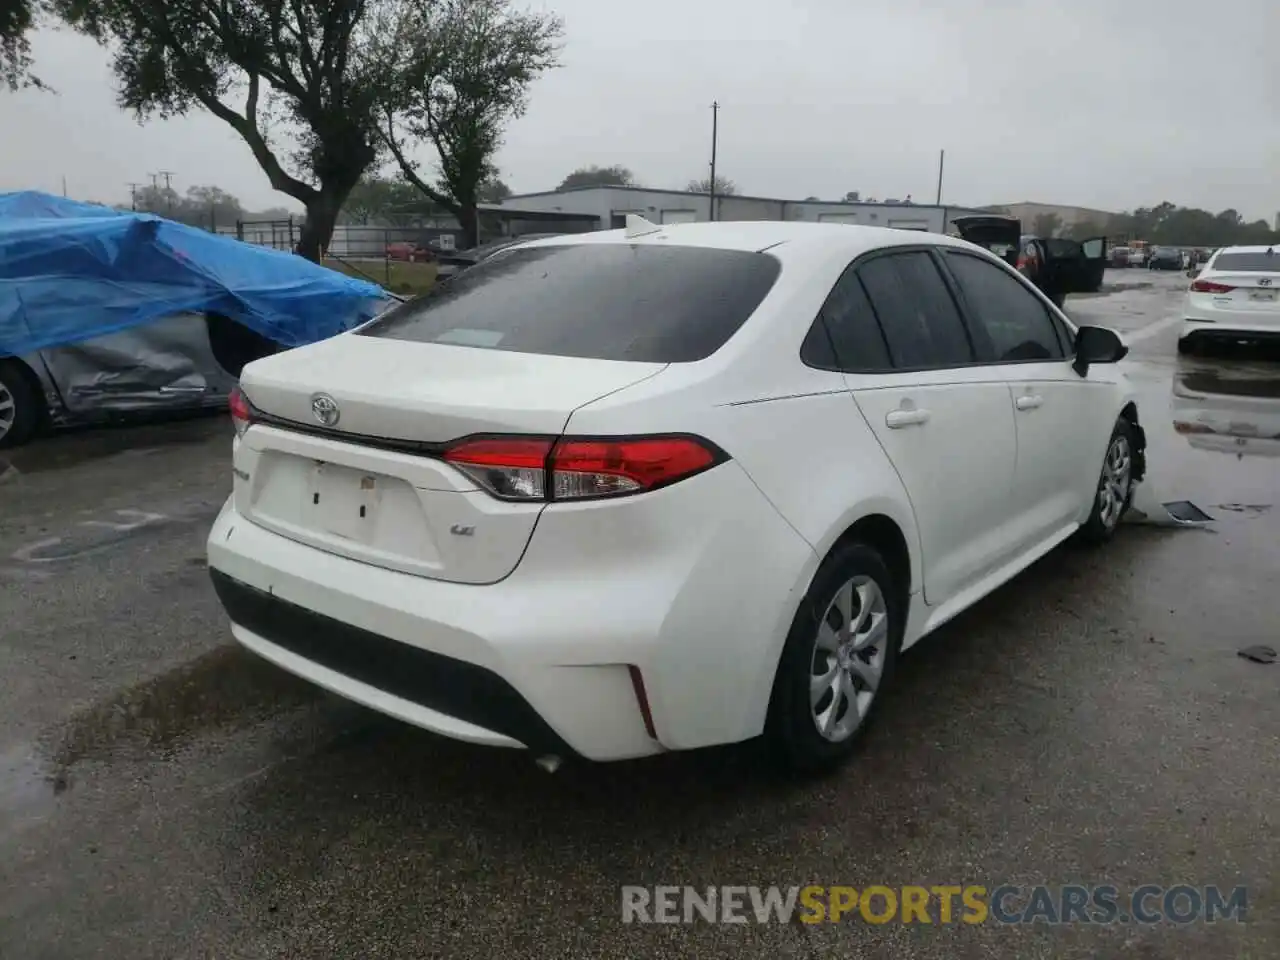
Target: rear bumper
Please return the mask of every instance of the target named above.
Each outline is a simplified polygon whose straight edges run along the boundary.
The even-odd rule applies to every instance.
[[[1183,338],[1194,335],[1199,339],[1259,339],[1274,340],[1280,337],[1280,309],[1274,312],[1260,311],[1235,311],[1219,310],[1199,312],[1188,310],[1179,335]]]
[[[438,734],[475,743],[614,760],[748,739],[762,731],[780,647],[817,561],[811,547],[781,517],[734,461],[676,485],[624,501],[557,505],[544,511],[523,558],[508,578],[486,586],[447,582],[363,563],[298,542],[250,522],[228,501],[208,537],[209,568],[237,640],[255,653],[327,690]],[[649,729],[632,674],[639,674],[653,722]]]
[[[521,695],[498,674],[479,666],[412,646],[317,613],[239,581],[219,571],[210,570],[215,590],[232,623],[238,640],[258,654],[284,668],[378,710],[393,706],[395,711],[454,738],[497,746],[525,746],[543,753],[564,754],[574,752]]]

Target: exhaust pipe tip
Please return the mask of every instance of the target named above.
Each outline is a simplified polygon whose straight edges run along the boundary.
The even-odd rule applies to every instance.
[[[562,758],[556,755],[543,755],[536,759],[537,765],[549,774],[554,774],[560,767],[562,763]]]

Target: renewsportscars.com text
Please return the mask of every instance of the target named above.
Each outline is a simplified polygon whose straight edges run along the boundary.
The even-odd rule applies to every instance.
[[[623,923],[831,923],[846,922],[922,924],[1072,924],[1245,922],[1247,918],[1247,888],[1237,887],[1144,884],[1125,892],[1113,885],[966,885],[918,886],[750,886],[624,886],[621,893]]]

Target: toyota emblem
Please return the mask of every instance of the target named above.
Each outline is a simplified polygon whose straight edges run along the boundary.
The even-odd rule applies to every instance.
[[[327,427],[332,427],[338,423],[341,413],[336,401],[330,396],[326,394],[317,394],[312,397],[311,407],[313,414],[318,422]]]

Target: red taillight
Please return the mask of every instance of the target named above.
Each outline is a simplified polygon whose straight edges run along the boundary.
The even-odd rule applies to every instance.
[[[253,421],[253,408],[243,391],[237,386],[231,391],[228,401],[229,413],[237,436],[242,436]]]
[[[492,494],[504,499],[521,500],[546,500],[547,484],[547,463],[554,441],[548,439],[514,438],[482,438],[460,441],[445,452],[444,459],[460,469]]]
[[[1190,286],[1192,292],[1219,294],[1227,293],[1236,288],[1232,286],[1207,280],[1194,280]]]
[[[624,495],[656,489],[693,475],[719,463],[725,456],[715,447],[693,436],[655,436],[632,438],[565,438],[558,440],[513,437],[481,438],[460,441],[445,452],[444,459],[458,467],[493,495],[512,500],[577,500]]]
[[[1217,432],[1213,427],[1205,424],[1182,421],[1174,421],[1173,425],[1176,432],[1181,435],[1194,434],[1212,434]]]

